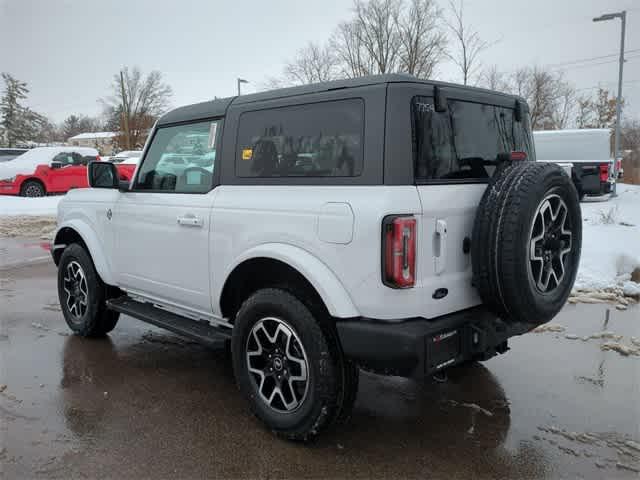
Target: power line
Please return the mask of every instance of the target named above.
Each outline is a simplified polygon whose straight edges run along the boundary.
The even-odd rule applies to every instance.
[[[590,90],[600,88],[602,88],[602,85],[610,84],[614,84],[617,82],[611,81],[606,81],[608,82],[603,82],[599,85],[596,86],[586,87],[576,89],[576,91]],[[623,85],[627,85],[631,84],[640,83],[640,79],[634,79],[636,80],[631,80],[623,82]]]
[[[553,70],[570,70],[596,66],[608,64],[612,63],[616,63],[620,60],[616,59],[611,60],[602,62],[586,64],[571,66],[570,64],[568,67],[562,66],[564,67],[553,67],[549,69]],[[633,55],[635,56],[626,57],[624,62],[635,59],[640,57],[640,55]]]
[[[571,61],[552,64],[547,64],[548,67],[552,67],[570,65],[583,63],[588,62],[595,60],[599,60],[612,57],[618,57],[620,53],[614,53],[614,54],[592,57]],[[634,53],[640,51],[640,49],[632,49],[625,51],[625,54]]]

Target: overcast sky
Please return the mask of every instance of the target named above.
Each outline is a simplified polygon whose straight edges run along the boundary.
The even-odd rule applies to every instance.
[[[111,78],[121,67],[138,65],[143,71],[160,70],[174,91],[173,107],[235,94],[238,75],[252,82],[242,87],[247,93],[260,88],[268,77],[279,75],[284,62],[308,41],[325,41],[340,21],[350,17],[352,0],[234,0],[0,0],[0,68],[27,82],[31,91],[28,105],[58,122],[71,113],[97,115],[102,109],[97,99],[108,95]],[[640,117],[640,1],[634,0],[466,0],[466,17],[484,39],[496,43],[481,56],[486,65],[496,64],[501,70],[508,71],[526,65],[556,65],[619,52],[620,21],[592,23],[592,17],[611,11],[628,10],[626,50],[630,51],[625,67],[623,94],[628,103],[626,116]],[[607,57],[587,65],[567,65],[566,76],[582,94],[599,85],[615,90],[617,82],[617,57]],[[457,82],[461,79],[451,64],[441,64],[435,79]]]

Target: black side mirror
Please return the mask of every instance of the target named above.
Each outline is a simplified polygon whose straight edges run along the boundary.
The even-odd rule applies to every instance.
[[[119,188],[119,182],[118,173],[115,165],[109,162],[93,161],[88,164],[88,183],[91,188]]]
[[[58,161],[52,161],[50,164],[50,168],[53,169],[59,169],[62,167],[62,163]]]

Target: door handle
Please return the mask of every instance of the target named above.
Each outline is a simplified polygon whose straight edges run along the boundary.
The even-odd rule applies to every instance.
[[[192,214],[185,214],[187,215],[177,217],[177,223],[182,226],[197,227],[203,227],[203,220],[199,217]]]
[[[436,220],[436,233],[438,245],[439,254],[435,258],[435,273],[438,275],[444,272],[446,267],[447,249],[447,225],[445,220]]]

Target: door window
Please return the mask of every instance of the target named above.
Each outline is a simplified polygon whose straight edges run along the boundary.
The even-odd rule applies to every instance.
[[[448,101],[448,109],[444,112],[436,112],[431,98],[415,97],[412,108],[414,135],[415,174],[417,180],[440,180],[455,179],[478,180],[486,179],[492,174],[494,167],[487,164],[486,161],[495,161],[500,153],[508,153],[514,150],[523,151],[532,157],[533,151],[530,133],[528,126],[528,118],[523,118],[521,122],[515,122],[513,109],[493,105],[452,100]]]
[[[66,166],[70,165],[74,165],[74,155],[79,155],[72,152],[61,152],[54,157],[52,161],[61,163],[63,167]]]
[[[157,130],[141,166],[133,189],[141,191],[152,191],[182,193],[205,193],[213,189],[213,175],[215,166],[216,148],[219,121],[206,121],[176,126],[162,127]]]
[[[362,140],[363,136],[364,116],[363,100],[359,99],[345,100],[310,104],[248,112],[241,115],[239,123],[238,144],[236,155],[236,174],[241,177],[353,177],[362,174],[363,158]]]

